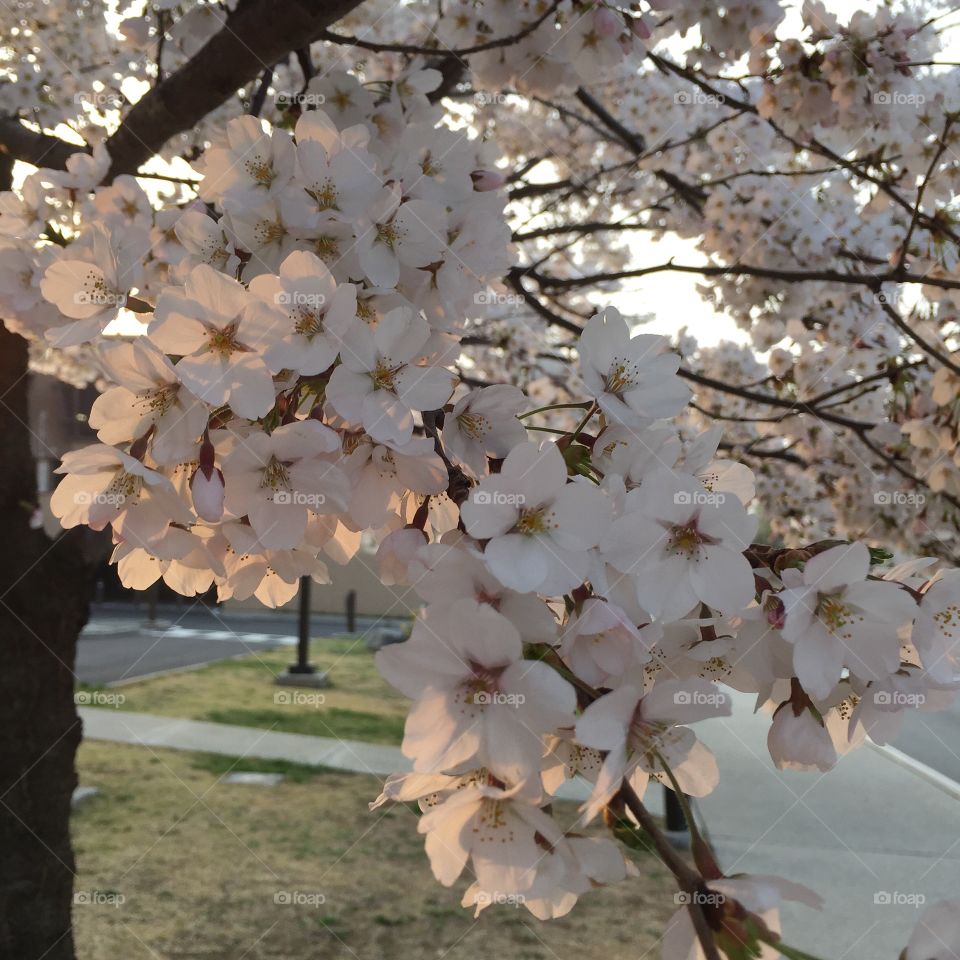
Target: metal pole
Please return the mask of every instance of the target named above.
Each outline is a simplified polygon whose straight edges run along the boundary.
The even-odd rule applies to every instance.
[[[665,821],[666,829],[671,832],[676,833],[685,833],[689,830],[681,806],[673,790],[664,785],[664,799]]]
[[[298,644],[297,663],[290,666],[289,672],[293,674],[315,674],[315,669],[309,662],[310,622],[310,603],[311,577],[305,576],[300,578],[298,630]]]
[[[157,616],[157,607],[159,587],[159,581],[155,581],[147,590],[148,612],[148,623],[152,626],[156,624]]]
[[[351,589],[346,596],[346,629],[348,633],[352,633],[356,632],[356,605],[357,595],[355,590]]]

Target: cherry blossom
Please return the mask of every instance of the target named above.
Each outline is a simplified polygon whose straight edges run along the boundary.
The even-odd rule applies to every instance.
[[[508,782],[518,782],[537,772],[543,749],[541,736],[554,727],[572,721],[575,698],[573,688],[545,664],[523,660],[520,634],[510,621],[489,606],[469,599],[434,606],[426,619],[418,622],[408,643],[382,650],[377,655],[378,668],[394,686],[417,701],[408,718],[402,748],[418,772],[463,770],[470,764],[485,766]]]
[[[250,308],[250,298],[244,286],[201,263],[191,271],[182,290],[168,287],[158,301],[155,316],[148,332],[151,341],[162,350],[182,355],[175,365],[178,375],[186,386],[201,399],[212,405],[229,403],[237,414],[253,419],[263,415],[274,405],[274,391],[270,373],[256,348],[261,338],[269,333],[268,326]]]
[[[484,478],[460,509],[467,531],[473,537],[489,541],[483,552],[492,573],[503,583],[521,591],[563,592],[585,579],[588,563],[587,551],[600,541],[610,521],[610,506],[602,494],[588,483],[568,483],[565,463],[555,444],[526,442],[514,448],[506,458],[500,473]]]
[[[382,318],[373,332],[362,324],[353,324],[345,335],[341,353],[342,362],[332,373],[327,388],[327,397],[334,409],[344,418],[358,424],[375,440],[392,444],[403,444],[412,437],[414,426],[413,412],[438,408],[450,397],[454,381],[448,370],[436,365],[416,363],[431,334],[429,325],[407,308],[397,307]]]
[[[664,338],[643,334],[631,338],[627,323],[615,308],[608,307],[601,313],[596,315],[586,324],[580,342],[580,362],[585,385],[594,393],[603,412],[615,423],[634,425],[643,421],[673,416],[682,410],[690,395],[689,389],[674,376],[681,360],[678,355],[664,352],[667,344]]]
[[[794,646],[793,665],[800,682],[813,696],[825,698],[839,679],[844,666],[863,679],[880,679],[897,670],[900,658],[899,629],[916,615],[916,606],[907,593],[893,583],[866,580],[870,566],[869,551],[861,542],[831,548],[806,561],[801,582],[788,585],[781,595],[785,616],[783,638]]]

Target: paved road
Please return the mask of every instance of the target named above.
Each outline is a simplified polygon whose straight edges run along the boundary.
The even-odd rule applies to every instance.
[[[900,734],[891,744],[898,749],[960,783],[960,701],[945,711],[925,713],[908,709]]]
[[[87,684],[108,684],[170,670],[212,662],[239,655],[296,643],[297,618],[289,613],[222,613],[198,605],[191,608],[160,607],[157,612],[157,623],[152,627],[145,622],[146,612],[128,606],[104,605],[95,609],[78,642],[77,679]],[[316,636],[345,631],[345,622],[342,616],[314,614],[311,619],[311,635]],[[374,618],[358,617],[357,626],[361,631],[377,622]]]

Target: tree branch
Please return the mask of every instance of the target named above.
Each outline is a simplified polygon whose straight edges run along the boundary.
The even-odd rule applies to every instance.
[[[248,83],[293,51],[318,38],[322,31],[360,4],[361,0],[250,0],[239,4],[223,26],[188,62],[149,91],[128,113],[117,130],[106,142],[112,161],[106,180],[110,181],[120,174],[133,173],[175,135],[194,126]]]
[[[0,122],[0,153],[10,157],[36,166],[59,170],[65,169],[67,159],[75,153],[89,152],[89,147],[72,144],[55,136],[32,130],[26,126],[16,117],[1,117]]]

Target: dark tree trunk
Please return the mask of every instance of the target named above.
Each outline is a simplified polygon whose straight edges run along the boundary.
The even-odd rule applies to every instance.
[[[27,343],[0,324],[0,620],[0,960],[71,960],[74,956],[71,922],[74,870],[69,828],[71,794],[76,783],[75,756],[82,733],[74,702],[74,671],[76,639],[86,617],[91,577],[81,549],[82,537],[70,535],[53,542],[30,524],[36,504],[35,467],[31,451],[27,399]],[[0,167],[0,188],[9,186],[9,171]]]

